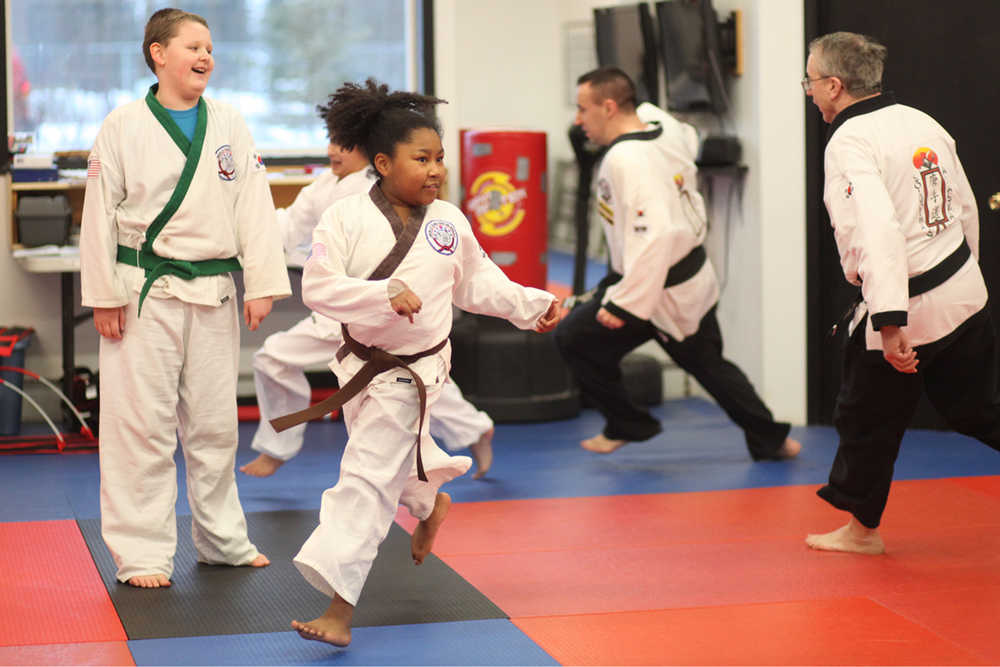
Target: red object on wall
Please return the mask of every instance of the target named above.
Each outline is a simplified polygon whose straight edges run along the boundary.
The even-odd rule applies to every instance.
[[[511,280],[529,286],[545,289],[547,281],[547,150],[545,133],[534,131],[465,129],[460,131],[462,208],[484,250]]]

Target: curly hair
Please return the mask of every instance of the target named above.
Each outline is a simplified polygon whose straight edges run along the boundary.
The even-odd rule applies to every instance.
[[[364,84],[346,83],[330,96],[326,105],[318,105],[317,110],[325,122],[329,139],[349,151],[358,146],[362,149],[374,166],[374,157],[380,153],[393,156],[397,144],[407,141],[413,131],[422,128],[432,129],[440,135],[441,131],[440,125],[433,113],[436,105],[447,101],[432,96],[402,91],[390,92],[388,85],[381,83],[370,77]]]

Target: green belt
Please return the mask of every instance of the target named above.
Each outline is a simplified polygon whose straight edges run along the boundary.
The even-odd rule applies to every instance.
[[[126,264],[144,269],[147,278],[140,293],[138,314],[141,315],[141,306],[149,290],[156,279],[165,275],[174,275],[186,280],[191,280],[198,277],[205,276],[217,275],[234,271],[241,271],[242,267],[237,257],[192,261],[164,258],[153,253],[135,249],[118,244],[117,261]]]

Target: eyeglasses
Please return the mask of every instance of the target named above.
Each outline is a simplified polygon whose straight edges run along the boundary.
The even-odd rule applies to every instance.
[[[833,75],[829,75],[810,79],[807,74],[800,82],[802,88],[804,92],[809,92],[813,83],[819,81],[830,78],[833,78]]]

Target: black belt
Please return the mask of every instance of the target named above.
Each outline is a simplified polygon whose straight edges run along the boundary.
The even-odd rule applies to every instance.
[[[909,299],[927,292],[944,283],[951,277],[964,265],[971,255],[971,250],[964,240],[952,253],[939,263],[923,273],[908,278],[908,285]],[[829,336],[833,336],[837,333],[839,326],[848,323],[852,320],[857,307],[864,301],[860,291],[839,321],[832,326]]]
[[[448,342],[447,338],[428,350],[409,355],[394,355],[378,348],[365,346],[349,335],[347,327],[342,324],[344,345],[337,353],[337,359],[341,360],[350,352],[366,362],[352,378],[335,393],[322,401],[303,410],[270,420],[272,427],[277,432],[322,416],[340,407],[368,385],[376,375],[393,368],[403,368],[409,372],[416,382],[420,403],[420,416],[416,440],[416,457],[418,480],[428,482],[423,465],[420,444],[420,438],[426,410],[426,387],[420,376],[408,367],[418,359],[438,353]]]
[[[672,287],[685,282],[695,276],[707,260],[707,254],[703,246],[699,245],[690,251],[686,256],[670,267],[664,283],[664,288]],[[622,279],[623,275],[613,271],[609,271],[608,276],[602,280],[602,285],[606,287],[618,282]]]

